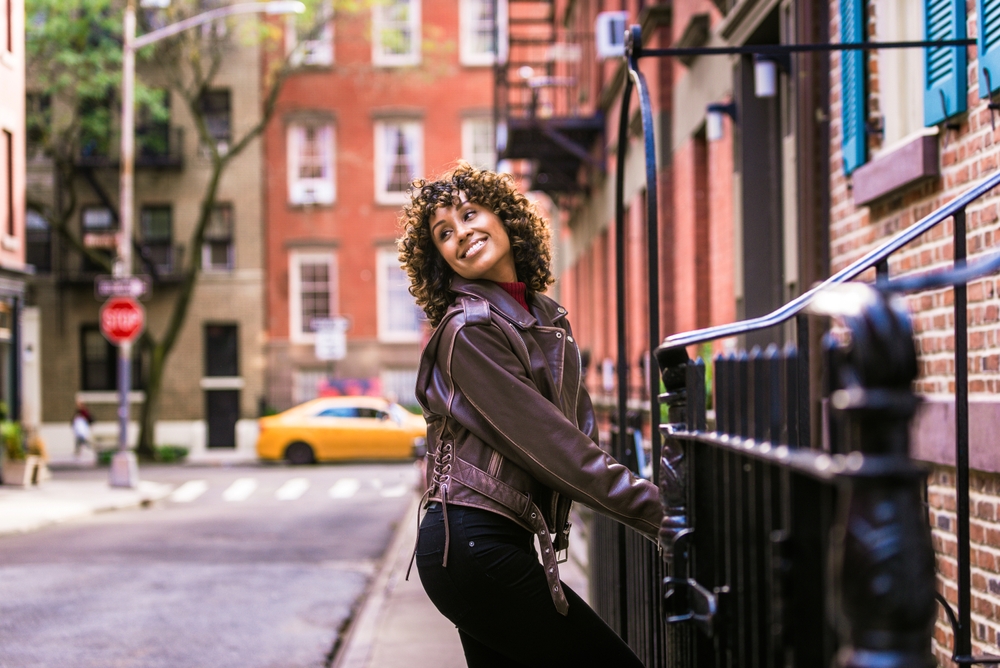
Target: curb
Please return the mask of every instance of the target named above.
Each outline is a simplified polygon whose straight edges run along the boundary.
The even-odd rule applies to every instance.
[[[150,481],[140,481],[136,489],[116,489],[103,482],[67,482],[49,481],[34,489],[0,488],[0,535],[30,532],[51,525],[85,517],[101,512],[137,507],[149,504],[167,497],[174,486]]]
[[[329,668],[367,668],[375,643],[379,623],[387,600],[396,584],[395,569],[401,550],[406,550],[415,540],[417,528],[414,519],[419,507],[420,497],[414,496],[406,512],[401,519],[394,536],[386,551],[378,572],[367,592],[363,596],[363,602],[360,609],[349,624],[343,636],[340,649],[333,658]]]

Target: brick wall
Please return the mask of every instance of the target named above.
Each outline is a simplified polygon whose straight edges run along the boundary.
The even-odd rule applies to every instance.
[[[840,53],[832,53],[830,128],[831,191],[830,270],[836,272],[959,195],[997,168],[1000,133],[992,128],[986,102],[978,97],[976,48],[968,48],[968,112],[950,120],[958,123],[957,129],[941,128],[937,137],[941,176],[900,189],[864,206],[855,206],[851,178],[843,172],[841,109]],[[973,654],[998,653],[997,634],[1000,627],[1000,529],[997,508],[1000,497],[999,469],[990,465],[991,470],[972,471],[972,496]],[[919,357],[919,377],[915,388],[932,401],[953,402],[954,380],[953,292],[949,288],[910,296]],[[1000,386],[1000,349],[996,332],[1000,311],[996,276],[969,284],[969,385],[972,400],[988,406],[973,418],[991,424],[971,424],[972,429],[996,432],[995,393]],[[928,501],[938,568],[938,589],[956,606],[955,472],[941,457],[928,456],[933,468],[928,483]],[[951,221],[947,221],[890,258],[890,275],[896,276],[950,266],[953,258]],[[993,251],[1000,220],[1000,194],[994,192],[970,206],[967,217],[968,239],[967,250],[971,260]],[[935,652],[941,665],[951,665],[952,633],[944,613],[940,609],[935,634]],[[878,62],[873,56],[868,59],[869,118],[878,117],[880,107]],[[882,41],[874,26],[879,0],[869,1],[869,40]],[[839,2],[829,3],[833,40],[839,39]],[[975,2],[968,3],[969,36],[977,34]],[[869,135],[870,154],[877,155],[882,146],[878,135]]]

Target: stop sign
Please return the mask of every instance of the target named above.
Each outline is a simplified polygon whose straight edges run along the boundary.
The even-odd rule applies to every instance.
[[[105,337],[112,343],[118,345],[132,342],[143,332],[145,316],[143,307],[134,299],[130,297],[113,297],[104,303],[100,312],[100,328]]]

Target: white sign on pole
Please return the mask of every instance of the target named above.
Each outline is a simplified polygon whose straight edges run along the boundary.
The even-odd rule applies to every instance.
[[[320,360],[331,361],[345,359],[347,350],[346,341],[346,332],[349,327],[349,320],[344,317],[334,317],[330,318],[316,318],[312,320],[312,325],[316,335],[315,342],[315,357]]]

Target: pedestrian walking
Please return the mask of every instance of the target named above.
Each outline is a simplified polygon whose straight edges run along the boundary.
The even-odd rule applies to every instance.
[[[403,212],[399,256],[412,284],[410,290],[434,329],[422,353],[416,392],[428,423],[427,490],[414,558],[421,582],[434,605],[457,627],[469,668],[533,666],[642,666],[638,658],[578,595],[558,579],[557,554],[568,548],[570,504],[575,501],[628,525],[655,542],[663,514],[656,485],[633,474],[598,447],[595,413],[583,383],[579,349],[564,308],[542,293],[552,284],[548,225],[509,177],[461,164],[435,181],[415,181]]]
[[[91,438],[91,426],[93,419],[85,404],[81,399],[76,402],[76,410],[72,418],[71,423],[74,436],[74,456],[79,459],[84,448],[88,448],[92,449]]]

